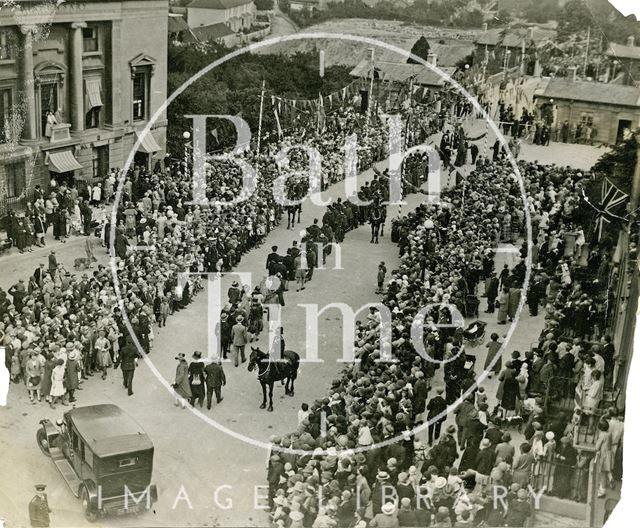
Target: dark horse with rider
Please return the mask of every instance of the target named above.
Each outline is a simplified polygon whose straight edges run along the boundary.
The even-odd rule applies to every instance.
[[[267,405],[267,387],[269,400],[268,411],[273,411],[273,388],[276,381],[281,381],[285,388],[285,395],[294,396],[294,383],[297,377],[300,362],[300,358],[299,354],[291,350],[285,350],[280,357],[275,357],[270,354],[264,352],[259,348],[251,347],[251,353],[249,359],[248,369],[251,373],[254,369],[257,369],[257,376],[262,388],[263,396],[263,400],[260,409],[264,409]]]

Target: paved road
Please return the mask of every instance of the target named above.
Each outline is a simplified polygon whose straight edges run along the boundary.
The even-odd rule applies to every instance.
[[[255,487],[265,483],[266,451],[230,436],[205,423],[190,411],[174,408],[171,395],[153,375],[149,366],[142,366],[136,371],[134,397],[127,397],[122,387],[119,371],[112,371],[106,381],[93,377],[77,396],[81,405],[109,402],[117,404],[137,419],[156,444],[154,480],[159,490],[159,500],[154,512],[139,516],[110,519],[108,524],[119,526],[205,525],[240,526],[264,526],[268,524],[266,513],[254,506]],[[54,411],[44,406],[30,406],[23,387],[14,387],[9,396],[9,406],[1,411],[0,461],[3,477],[0,482],[0,511],[10,526],[26,526],[27,503],[32,495],[32,485],[37,482],[47,483],[55,526],[86,526],[79,503],[72,495],[51,463],[40,454],[35,442],[35,434],[40,418],[58,419],[63,409]],[[266,442],[270,435],[290,432],[296,428],[296,412],[302,402],[324,396],[340,365],[335,361],[341,356],[342,324],[338,311],[332,310],[322,316],[319,328],[319,350],[324,363],[302,366],[294,398],[285,398],[282,387],[275,388],[275,413],[257,409],[262,396],[255,375],[242,368],[225,367],[228,379],[224,403],[204,413],[235,432]],[[320,307],[332,302],[344,302],[353,307],[378,300],[374,293],[376,266],[384,259],[391,270],[398,264],[396,248],[386,236],[379,245],[370,245],[366,226],[348,234],[342,249],[343,270],[331,269],[333,258],[329,259],[327,271],[318,271],[304,292],[288,292],[283,317],[288,348],[304,352],[305,311],[298,304],[317,303]],[[156,345],[150,357],[154,368],[171,383],[173,379],[176,352],[190,353],[196,349],[206,350],[207,297],[204,293],[198,296],[190,308],[171,318],[167,326],[156,334]],[[293,233],[282,226],[270,234],[264,245],[245,256],[237,270],[251,273],[257,282],[263,275],[265,258],[272,244],[286,248],[297,235],[299,225]],[[26,256],[1,258],[3,285],[29,273],[46,252]],[[542,319],[524,315],[508,349],[525,351],[540,332]],[[74,256],[82,254],[81,241],[66,245],[62,260],[69,268]],[[310,203],[304,205],[302,227],[307,225],[323,212]],[[343,194],[342,184],[337,184],[324,195],[333,198]],[[484,361],[484,346],[476,349],[478,370]],[[417,205],[419,195],[410,195],[404,211]],[[487,394],[495,395],[496,381],[487,381]],[[492,320],[487,331],[506,331]],[[522,154],[528,158],[538,154],[525,147]],[[215,490],[222,485],[229,487],[221,489],[216,503]],[[223,292],[233,278],[225,278]],[[370,178],[373,171],[368,171],[360,179]],[[391,208],[389,219],[397,213]]]
[[[274,10],[274,17],[272,20],[271,32],[269,38],[283,36],[299,32],[298,31],[298,27],[287,15],[282,12],[275,1]]]

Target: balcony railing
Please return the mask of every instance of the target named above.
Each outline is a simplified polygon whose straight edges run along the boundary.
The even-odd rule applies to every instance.
[[[67,123],[59,123],[61,124],[52,125],[51,128],[50,143],[57,143],[71,140],[71,136],[70,132],[71,124]]]

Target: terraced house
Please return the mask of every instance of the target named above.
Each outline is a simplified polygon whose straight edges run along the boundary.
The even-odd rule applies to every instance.
[[[92,180],[104,177],[111,167],[122,167],[137,141],[141,139],[134,155],[135,163],[151,165],[154,157],[164,156],[167,117],[161,112],[149,133],[139,136],[151,118],[166,100],[167,68],[166,64],[168,4],[161,0],[87,0],[57,4],[22,0],[19,6],[2,8],[0,15],[0,216],[9,207],[20,207],[30,196],[35,184],[47,189],[52,179],[73,183],[78,180]]]

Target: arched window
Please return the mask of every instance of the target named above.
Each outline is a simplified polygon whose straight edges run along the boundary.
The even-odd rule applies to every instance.
[[[38,107],[38,114],[40,115],[39,126],[39,136],[51,137],[51,127],[59,121],[64,113],[64,81],[66,74],[66,70],[64,66],[58,63],[48,62],[38,65],[34,70],[34,74],[36,86],[36,103]],[[57,113],[58,117],[54,117]]]

